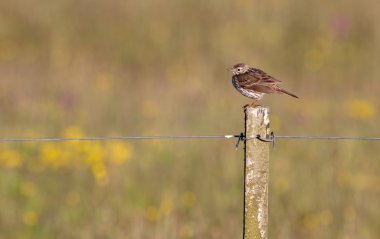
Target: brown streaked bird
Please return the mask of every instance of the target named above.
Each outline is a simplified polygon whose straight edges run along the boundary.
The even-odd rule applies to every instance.
[[[243,95],[249,98],[253,99],[253,102],[244,106],[244,108],[251,106],[255,106],[257,101],[262,99],[265,94],[276,93],[284,94],[284,93],[293,97],[298,98],[297,96],[286,90],[282,89],[279,85],[281,81],[274,78],[263,71],[259,69],[251,67],[243,63],[240,63],[233,66],[230,70],[233,74],[232,79],[232,83],[235,88]]]

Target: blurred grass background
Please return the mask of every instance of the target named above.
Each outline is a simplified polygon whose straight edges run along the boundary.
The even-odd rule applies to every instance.
[[[243,131],[243,114],[241,106],[249,101],[234,90],[230,83],[231,74],[225,69],[240,61],[253,65],[284,81],[284,87],[300,96],[300,101],[281,95],[267,96],[261,104],[270,105],[272,130],[281,135],[323,135],[378,136],[379,98],[380,27],[379,2],[373,0],[319,1],[270,0],[206,1],[195,0],[165,1],[151,0],[135,1],[42,0],[38,1],[0,0],[0,110],[1,137],[58,137],[141,135],[181,135],[234,134]],[[0,143],[0,238],[238,238],[242,236],[242,149],[234,151],[234,141],[216,140],[173,140],[47,143]],[[380,233],[380,175],[379,146],[377,142],[337,141],[278,140],[275,150],[271,150],[270,201],[270,238],[376,238]]]

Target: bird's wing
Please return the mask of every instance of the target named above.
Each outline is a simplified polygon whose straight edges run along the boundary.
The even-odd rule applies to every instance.
[[[272,87],[268,85],[256,84],[254,84],[252,85],[244,88],[250,90],[257,92],[268,93],[266,94],[271,93],[275,93],[277,88],[277,86],[273,87]]]
[[[275,93],[278,88],[277,84],[281,82],[282,81],[278,80],[271,76],[267,74],[263,71],[259,69],[253,68],[252,68],[242,77],[240,77],[240,82],[243,88],[258,92],[269,93]]]
[[[278,80],[259,69],[255,68],[250,68],[250,69],[247,73],[253,78],[257,79],[257,83],[273,83],[277,82],[278,83],[282,81]]]

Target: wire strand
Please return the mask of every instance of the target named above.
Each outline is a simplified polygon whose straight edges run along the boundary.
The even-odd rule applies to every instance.
[[[357,140],[376,141],[380,141],[380,137],[369,137],[355,136],[351,137],[343,136],[304,136],[282,135],[272,135],[266,139],[261,138],[258,136],[254,137],[246,138],[242,134],[230,135],[192,135],[194,136],[184,135],[172,136],[168,135],[164,136],[130,136],[108,137],[89,137],[67,138],[0,138],[0,142],[19,142],[42,141],[90,141],[113,140],[139,140],[162,139],[209,139],[224,138],[226,139],[237,138],[241,140],[245,140],[258,139],[269,142],[274,139],[298,139],[315,140],[313,139],[322,140]]]
[[[311,139],[330,140],[361,140],[376,141],[380,140],[380,137],[364,137],[358,136],[354,137],[338,136],[288,136],[274,135],[274,138],[277,139]]]
[[[237,138],[241,136],[239,135],[197,135],[193,136],[131,136],[109,137],[89,137],[67,138],[0,138],[0,142],[14,142],[47,141],[91,141],[112,140],[137,140],[160,139],[203,139],[224,138],[228,139],[233,138]]]

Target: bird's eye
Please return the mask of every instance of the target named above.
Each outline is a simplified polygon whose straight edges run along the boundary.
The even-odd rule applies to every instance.
[[[240,72],[241,70],[241,68],[239,68],[236,70]]]

